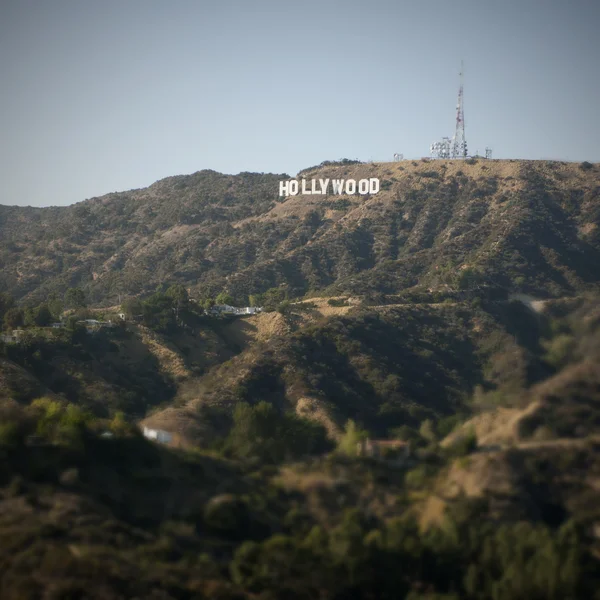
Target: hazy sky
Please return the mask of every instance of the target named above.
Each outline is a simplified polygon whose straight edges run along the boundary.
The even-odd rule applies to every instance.
[[[301,0],[0,0],[0,204],[41,206],[69,204],[106,193],[144,187],[165,176],[190,173],[207,168],[227,173],[246,171],[295,173],[300,169],[333,159],[390,160],[396,151],[408,157],[428,156],[430,142],[453,134],[460,61],[465,61],[465,120],[470,152],[492,146],[495,158],[555,159],[600,162],[600,0]]]

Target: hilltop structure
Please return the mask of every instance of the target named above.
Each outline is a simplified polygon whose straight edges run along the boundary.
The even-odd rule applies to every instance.
[[[461,61],[460,81],[457,106],[455,132],[453,138],[443,137],[441,141],[432,143],[430,147],[431,157],[441,159],[464,159],[469,157],[465,131],[464,109],[463,102],[463,65]],[[492,149],[486,146],[485,153],[485,158],[490,159],[492,154]]]

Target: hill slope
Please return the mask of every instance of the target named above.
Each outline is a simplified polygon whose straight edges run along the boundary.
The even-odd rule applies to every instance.
[[[535,161],[492,161],[472,160],[386,163],[319,167],[302,174],[308,178],[349,178],[380,177],[382,190],[374,196],[310,196],[278,198],[278,181],[286,176],[243,173],[233,177],[209,171],[164,179],[145,189],[111,194],[63,208],[0,207],[0,289],[9,290],[18,297],[39,297],[77,284],[85,287],[92,302],[114,302],[117,293],[135,294],[152,290],[165,280],[178,281],[197,292],[214,294],[226,288],[243,303],[249,294],[284,284],[296,295],[329,287],[331,292],[363,294],[371,291],[395,293],[417,285],[438,289],[488,285],[548,296],[571,294],[597,284],[600,279],[600,167],[596,165]]]

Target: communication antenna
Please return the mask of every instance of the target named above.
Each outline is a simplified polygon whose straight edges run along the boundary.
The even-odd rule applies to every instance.
[[[467,144],[465,136],[464,110],[463,105],[463,62],[461,60],[460,83],[457,106],[456,127],[455,134],[452,141],[452,147],[451,158],[467,158]]]

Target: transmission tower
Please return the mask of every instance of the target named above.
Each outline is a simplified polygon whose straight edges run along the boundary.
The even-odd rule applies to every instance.
[[[458,97],[456,123],[456,128],[452,143],[452,147],[451,158],[467,158],[467,144],[465,136],[464,111],[463,106],[463,63],[461,60],[460,84]]]

